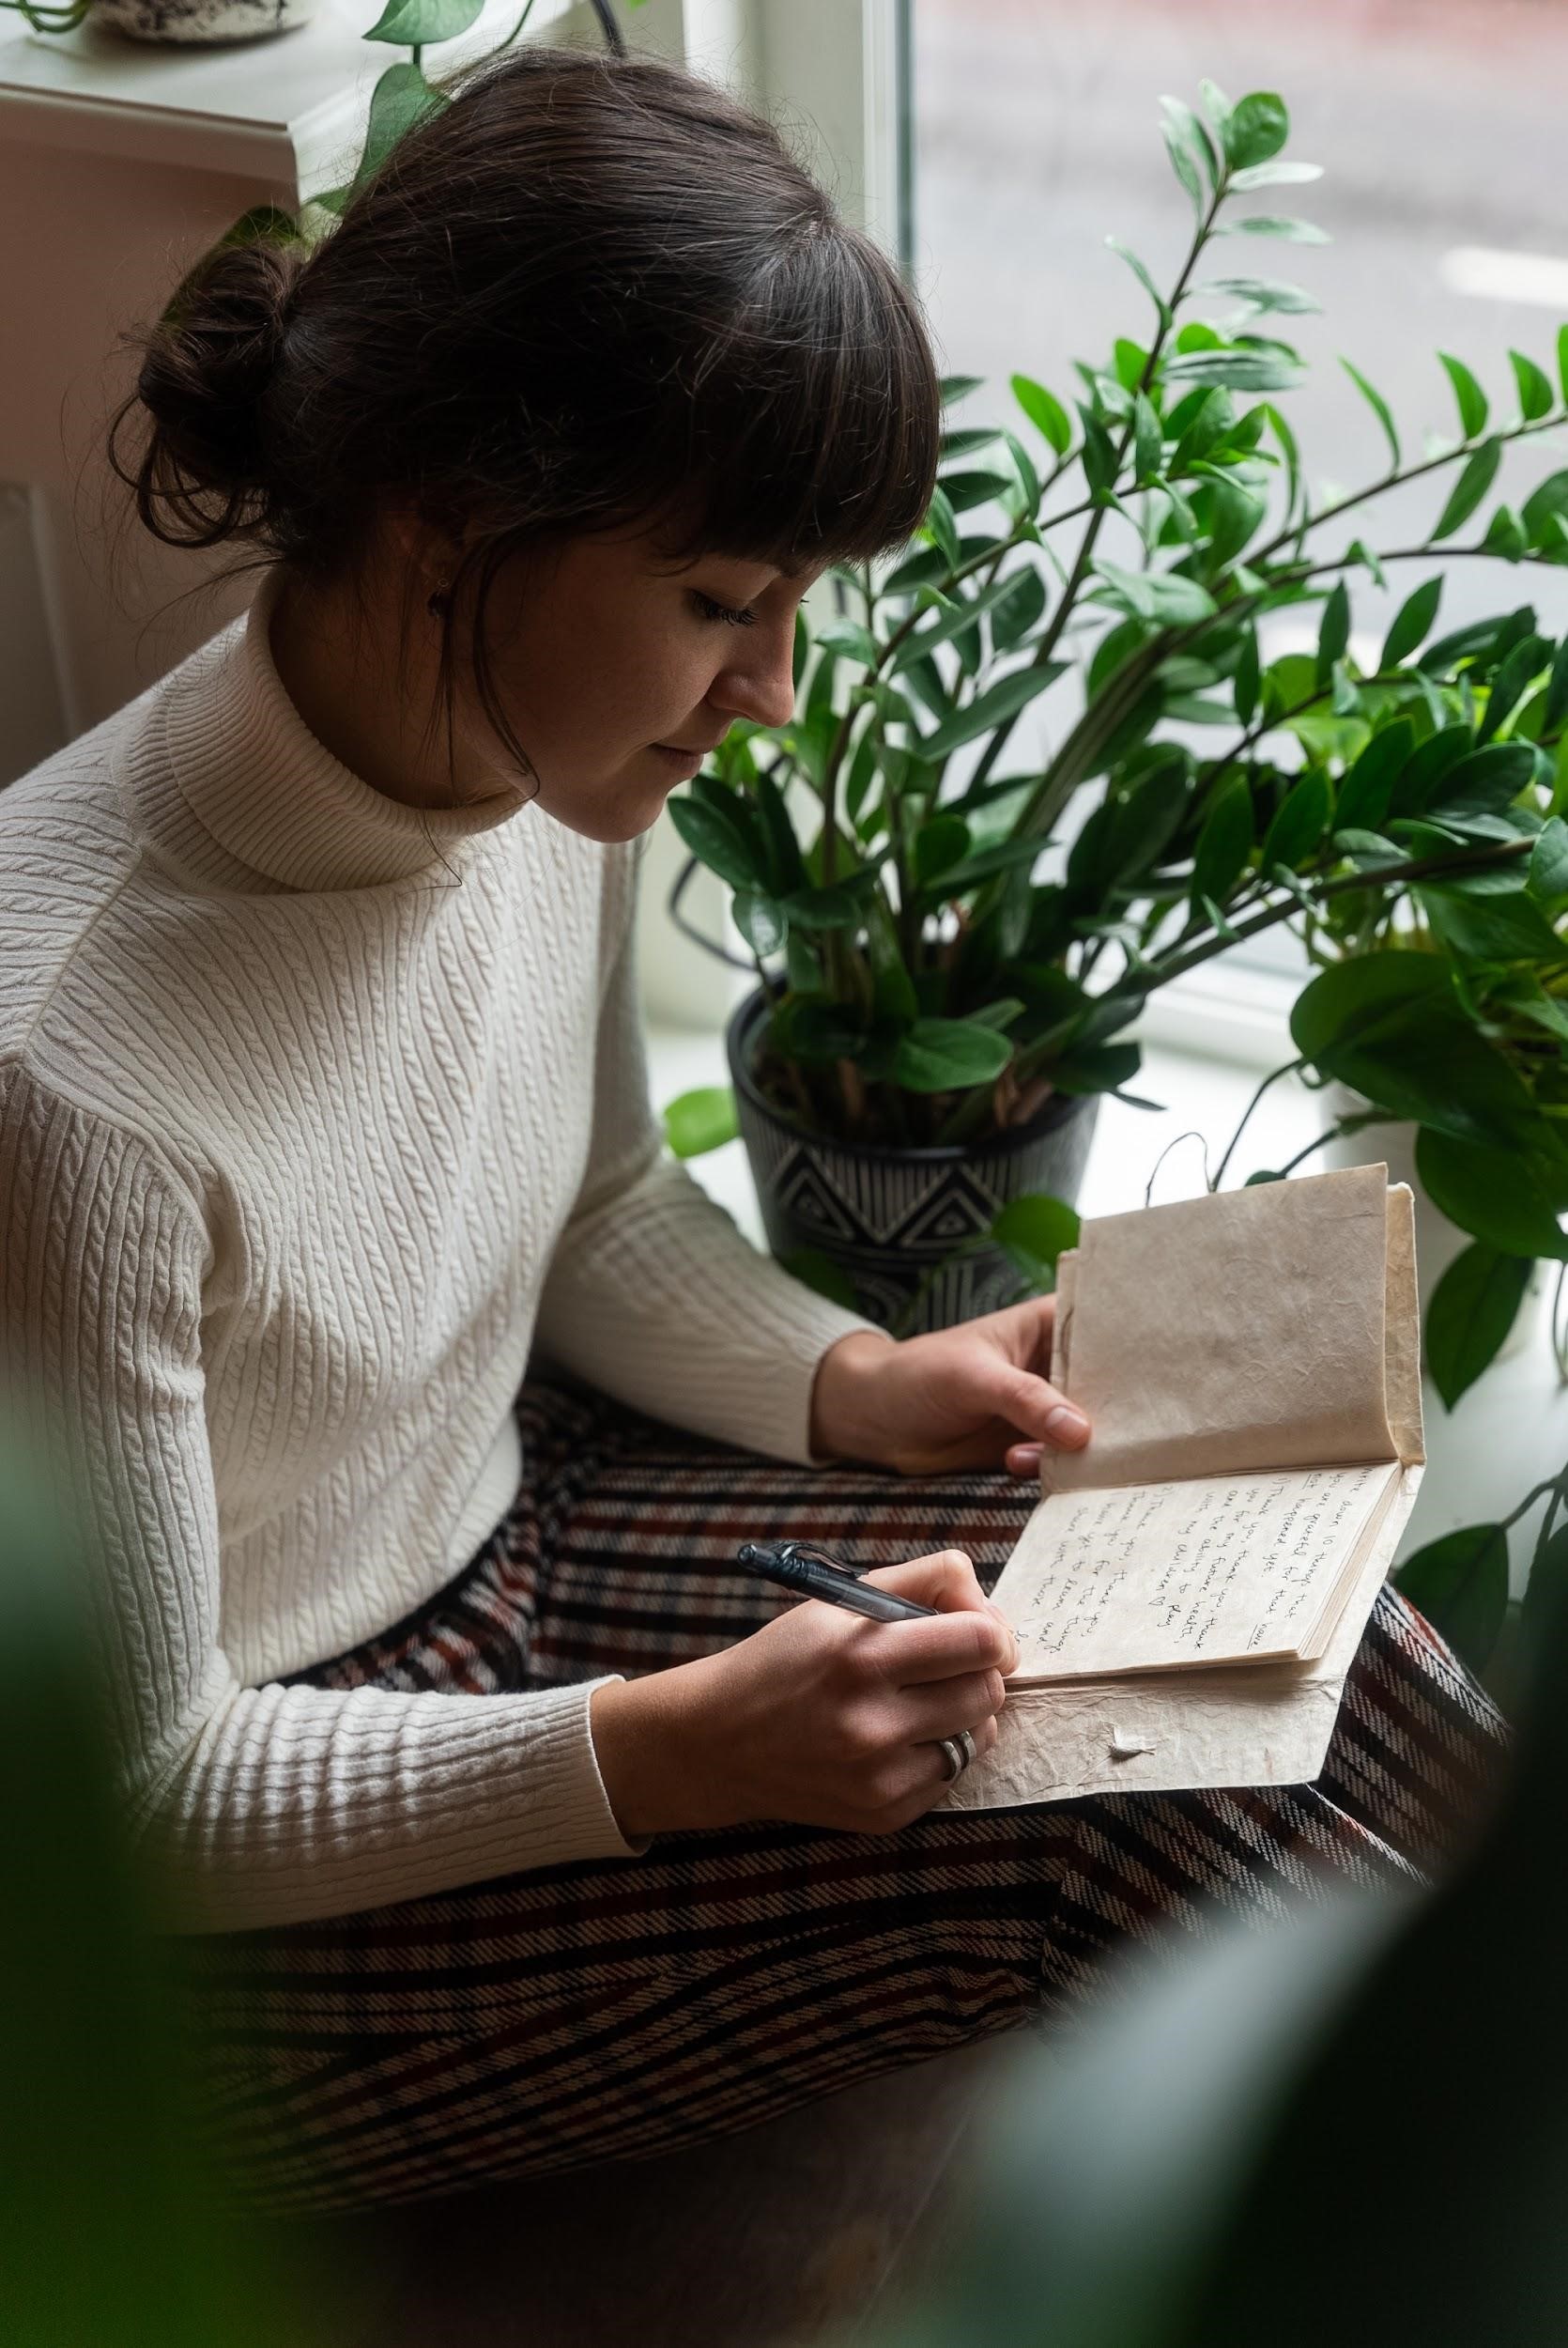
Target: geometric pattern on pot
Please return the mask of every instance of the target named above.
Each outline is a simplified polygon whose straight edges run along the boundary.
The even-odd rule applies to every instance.
[[[768,1193],[792,1215],[842,1243],[861,1242],[940,1253],[989,1227],[1004,1199],[979,1180],[974,1164],[958,1163],[933,1170],[910,1160],[851,1158],[818,1139],[807,1145],[793,1140],[780,1149],[772,1134],[766,1154],[774,1163],[759,1169]]]

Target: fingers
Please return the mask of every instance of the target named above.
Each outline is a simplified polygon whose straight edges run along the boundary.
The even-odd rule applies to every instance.
[[[976,1734],[977,1744],[981,1728],[992,1722],[1006,1701],[1006,1688],[1001,1673],[993,1669],[905,1689],[900,1721],[909,1742],[932,1741],[968,1730]]]
[[[909,1687],[977,1671],[1015,1669],[1019,1650],[1009,1625],[987,1599],[962,1552],[947,1551],[867,1574],[864,1579],[940,1610],[934,1619],[877,1626],[876,1640],[867,1642],[866,1655],[879,1675]]]

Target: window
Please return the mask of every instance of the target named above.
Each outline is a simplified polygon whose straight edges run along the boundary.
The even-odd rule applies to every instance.
[[[967,410],[976,421],[1011,406],[1007,376],[1021,370],[1070,395],[1075,356],[1103,363],[1116,334],[1146,339],[1151,305],[1105,237],[1123,239],[1168,287],[1184,254],[1191,214],[1163,151],[1157,101],[1166,91],[1193,102],[1203,75],[1235,98],[1251,88],[1278,89],[1292,112],[1290,153],[1324,165],[1322,181],[1269,199],[1268,209],[1306,211],[1333,239],[1327,247],[1228,240],[1237,274],[1253,267],[1302,284],[1325,312],[1282,322],[1313,370],[1304,388],[1282,396],[1318,497],[1372,481],[1387,461],[1378,425],[1336,360],[1349,356],[1389,397],[1408,451],[1453,428],[1453,401],[1435,351],[1466,357],[1499,406],[1514,411],[1507,348],[1520,347],[1551,371],[1558,325],[1568,317],[1568,237],[1555,138],[1568,54],[1568,5],[1557,0],[1317,0],[1310,9],[1259,8],[1253,0],[907,0],[905,251],[949,369],[989,378]],[[1241,953],[1222,959],[1200,1004],[1152,1006],[1184,1039],[1250,1054],[1271,1050],[1301,966],[1288,939],[1246,966]],[[1550,631],[1568,626],[1568,580],[1560,573],[1478,562],[1449,566],[1442,625],[1530,600]],[[1415,483],[1346,517],[1342,545],[1360,532],[1378,548],[1407,544],[1428,525],[1444,490]],[[1361,653],[1374,656],[1391,608],[1424,574],[1401,564],[1386,602],[1359,593]],[[1504,496],[1542,475],[1545,451],[1511,452],[1499,486]],[[1294,648],[1283,632],[1268,649]]]

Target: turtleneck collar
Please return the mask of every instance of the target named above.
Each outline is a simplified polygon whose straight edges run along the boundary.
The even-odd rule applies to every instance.
[[[264,575],[250,607],[131,705],[115,757],[116,779],[143,835],[183,876],[208,888],[246,890],[337,890],[377,886],[437,870],[450,882],[453,864],[467,860],[464,843],[518,812],[527,802],[505,796],[457,810],[410,808],[374,789],[335,757],[312,733],[286,690],[272,656],[269,623],[284,580],[281,564]]]

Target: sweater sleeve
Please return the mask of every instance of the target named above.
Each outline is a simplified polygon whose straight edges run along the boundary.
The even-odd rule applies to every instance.
[[[680,1162],[669,1157],[652,1104],[636,969],[634,855],[622,867],[622,902],[598,1027],[592,1150],[574,1212],[552,1257],[536,1323],[536,1342],[546,1352],[604,1391],[669,1423],[794,1463],[812,1464],[808,1437],[812,1382],[822,1354],[841,1336],[861,1330],[887,1337],[878,1324],[822,1298],[759,1252]]]
[[[67,1481],[69,1510],[89,1546],[125,1800],[138,1838],[159,1865],[175,1930],[228,1930],[298,1922],[428,1893],[549,1861],[628,1854],[601,1784],[589,1727],[590,1683],[531,1695],[482,1696],[241,1685],[221,1644],[219,1517],[204,1412],[200,1306],[208,1237],[193,1194],[150,1144],[60,1100],[19,1068],[0,1072],[0,1398]]]

